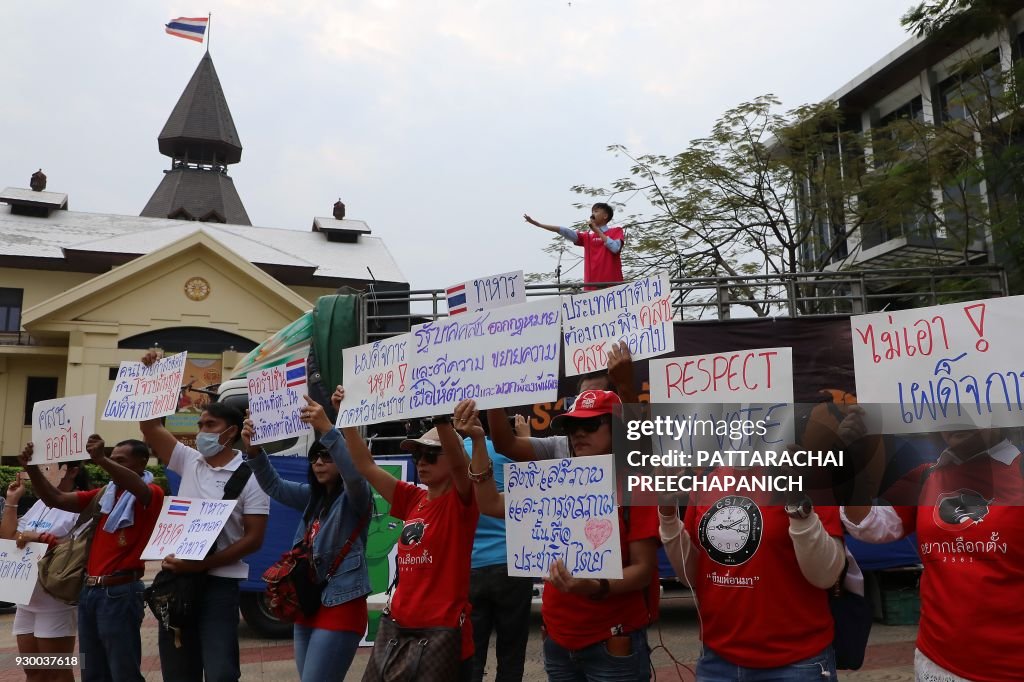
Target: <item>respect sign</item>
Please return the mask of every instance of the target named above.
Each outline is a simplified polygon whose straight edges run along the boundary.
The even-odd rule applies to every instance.
[[[607,348],[618,341],[626,343],[634,361],[674,352],[673,315],[669,275],[663,273],[626,284],[562,298],[561,302],[566,376],[572,376],[607,369]]]
[[[102,415],[103,421],[140,421],[171,415],[177,410],[187,354],[183,353],[159,359],[148,367],[140,362],[122,362]]]
[[[1024,317],[1024,295],[863,315],[850,318],[858,403],[881,406],[881,424],[872,424],[885,433],[914,433],[963,428],[1010,427],[1024,424],[1023,367],[1017,340]]]
[[[162,509],[153,532],[140,558],[144,560],[160,560],[173,553],[176,558],[187,560],[203,560],[216,541],[236,504],[237,500],[214,500],[180,497],[165,497]]]
[[[561,560],[573,577],[620,579],[622,575],[619,516],[615,495],[615,469],[612,455],[505,464],[505,483],[507,566],[509,576],[546,577],[553,561]]]
[[[276,366],[262,369],[248,376],[249,414],[254,426],[253,444],[260,444],[299,436],[313,431],[311,426],[301,421],[300,410],[306,404],[302,396],[307,394],[306,360],[301,358]]]
[[[97,403],[96,394],[68,397],[37,402],[33,405],[32,420],[32,441],[35,447],[32,460],[34,464],[47,463],[55,463],[87,459],[89,455],[85,448],[89,436],[95,433],[95,419]]]

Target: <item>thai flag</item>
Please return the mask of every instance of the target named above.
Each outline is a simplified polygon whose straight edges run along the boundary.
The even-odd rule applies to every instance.
[[[165,32],[171,35],[191,40],[202,43],[209,22],[209,18],[192,18],[180,17],[171,21],[165,25]]]
[[[464,283],[459,285],[446,289],[446,294],[449,313],[451,315],[462,313],[467,311],[467,301]]]
[[[306,360],[300,358],[286,363],[286,385],[290,387],[302,385],[306,384]]]
[[[180,516],[187,516],[190,508],[191,502],[190,500],[175,499],[171,499],[167,514],[169,515]]]

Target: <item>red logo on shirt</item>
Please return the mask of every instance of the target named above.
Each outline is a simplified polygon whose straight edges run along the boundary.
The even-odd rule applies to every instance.
[[[942,493],[938,496],[933,512],[933,520],[938,527],[948,531],[957,532],[982,522],[989,513],[991,504],[995,499],[987,499],[979,493],[970,489],[960,489],[950,493]]]

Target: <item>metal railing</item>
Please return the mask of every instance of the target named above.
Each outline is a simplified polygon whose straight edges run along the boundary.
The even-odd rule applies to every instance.
[[[38,340],[31,336],[28,332],[20,331],[13,332],[5,331],[0,331],[0,346],[6,345],[7,346],[31,346],[40,345]]]
[[[803,317],[833,315],[850,315],[889,309],[903,309],[1008,295],[1006,272],[999,266],[949,266],[941,267],[913,268],[712,277],[672,278],[673,309],[677,321],[721,320],[758,317]],[[408,331],[415,324],[448,316],[444,289],[417,290],[362,293],[360,326],[361,342],[366,343]],[[581,283],[527,284],[527,297],[574,294],[583,291]]]

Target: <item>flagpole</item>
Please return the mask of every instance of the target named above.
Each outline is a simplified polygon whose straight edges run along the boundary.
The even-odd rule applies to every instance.
[[[212,12],[208,14],[208,23],[206,33],[206,52],[209,53],[209,49],[212,32]]]

